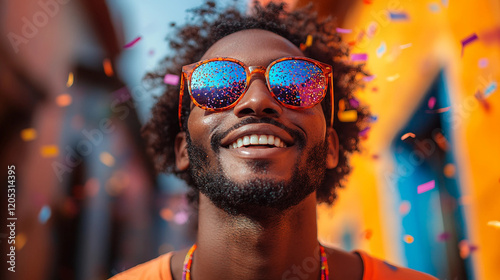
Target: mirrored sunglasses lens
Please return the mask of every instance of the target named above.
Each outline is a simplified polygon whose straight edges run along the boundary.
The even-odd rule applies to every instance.
[[[228,61],[211,61],[198,66],[194,71],[191,78],[191,95],[199,104],[208,108],[217,109],[227,107],[236,102],[244,91],[246,82],[246,74],[244,68],[240,65],[234,62]]]
[[[276,97],[285,104],[300,107],[307,107],[312,106],[321,102],[327,85],[327,80],[320,67],[311,62],[303,60],[286,60],[277,63],[272,66],[269,72],[269,85]]]

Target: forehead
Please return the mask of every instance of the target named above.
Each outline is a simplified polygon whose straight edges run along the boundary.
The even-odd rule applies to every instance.
[[[237,59],[250,66],[266,66],[271,62],[279,58],[289,56],[304,56],[302,52],[292,43],[286,39],[272,32],[258,29],[251,29],[236,32],[222,38],[209,48],[203,56],[202,60],[218,57],[228,57]]]

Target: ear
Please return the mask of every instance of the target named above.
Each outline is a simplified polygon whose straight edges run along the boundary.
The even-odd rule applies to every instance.
[[[176,161],[176,166],[177,170],[182,171],[186,171],[189,166],[189,159],[187,149],[187,145],[186,134],[185,132],[181,132],[176,135],[174,146]]]
[[[327,132],[326,135],[328,143],[328,147],[326,163],[327,169],[332,169],[336,167],[338,163],[339,155],[339,141],[338,136],[336,132],[333,128],[327,128]]]

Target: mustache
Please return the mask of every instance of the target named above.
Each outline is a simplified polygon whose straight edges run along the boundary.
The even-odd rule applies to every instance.
[[[299,149],[303,149],[305,146],[305,136],[303,132],[299,130],[292,129],[279,122],[274,119],[266,117],[263,118],[247,117],[232,127],[221,133],[214,133],[212,137],[210,142],[211,144],[211,148],[216,152],[218,152],[221,146],[221,142],[228,134],[237,129],[245,125],[259,123],[265,123],[273,125],[278,127],[284,130],[292,136],[299,148]]]

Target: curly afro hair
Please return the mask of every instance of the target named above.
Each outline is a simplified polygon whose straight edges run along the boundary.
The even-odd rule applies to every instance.
[[[152,118],[143,128],[142,132],[147,141],[157,171],[173,173],[191,185],[192,181],[189,171],[181,172],[175,168],[174,142],[176,136],[180,131],[178,116],[179,86],[167,85],[162,82],[166,74],[180,75],[182,66],[199,61],[208,48],[220,39],[230,34],[247,29],[261,29],[273,32],[287,39],[302,50],[305,56],[332,65],[334,70],[334,111],[335,117],[333,127],[339,136],[339,156],[338,165],[335,169],[327,170],[324,184],[317,191],[318,202],[333,203],[336,197],[336,189],[345,185],[345,177],[350,173],[352,168],[349,164],[349,158],[352,153],[359,150],[360,131],[368,128],[369,113],[368,109],[360,106],[354,96],[355,91],[362,86],[361,79],[368,74],[364,70],[362,65],[349,64],[349,48],[337,33],[331,19],[319,20],[311,5],[291,11],[286,10],[284,3],[270,3],[264,6],[256,2],[250,13],[243,13],[233,6],[223,10],[219,9],[214,2],[208,1],[200,7],[192,10],[193,16],[188,24],[178,27],[172,24],[177,30],[167,38],[173,54],[163,59],[157,70],[146,75],[145,80],[151,87],[156,89],[160,87],[163,92],[152,110]],[[357,120],[353,122],[343,122],[338,119],[339,105],[345,110],[357,110]],[[184,94],[182,118],[183,130],[187,131],[187,121],[190,111],[188,94]],[[325,119],[329,122],[330,107],[328,97],[322,103]],[[187,194],[190,200],[196,202],[199,194],[193,190]],[[313,42],[308,48],[304,45],[308,36],[312,36]]]

